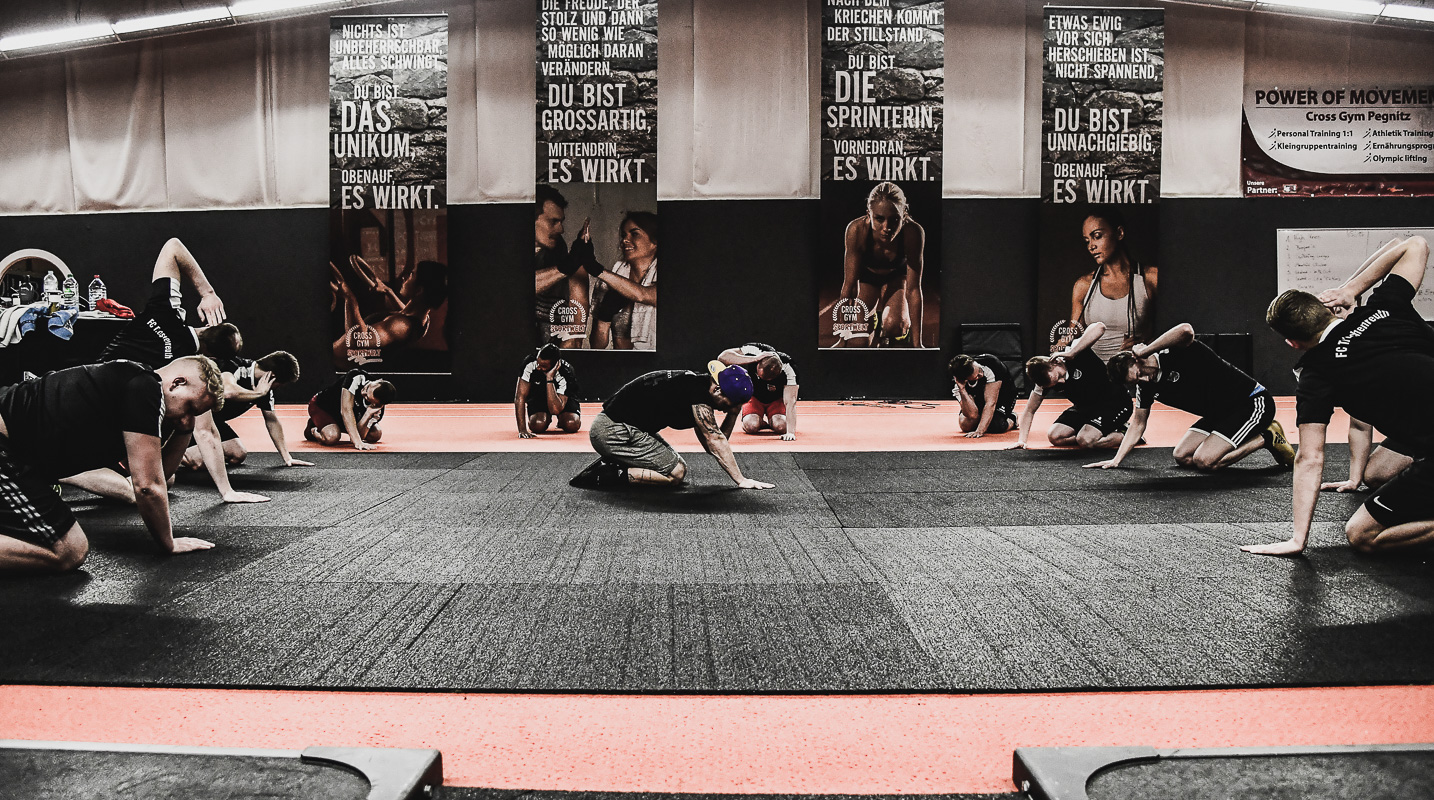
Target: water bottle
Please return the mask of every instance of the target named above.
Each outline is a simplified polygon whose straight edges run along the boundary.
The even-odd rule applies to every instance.
[[[59,295],[59,281],[53,271],[46,271],[43,280],[43,300],[50,302],[57,300]]]
[[[65,279],[62,285],[62,299],[61,303],[64,308],[78,310],[79,306],[78,281],[73,275],[69,275]]]
[[[107,298],[107,291],[105,285],[98,275],[95,275],[88,288],[88,297],[89,307],[91,311],[98,310],[98,302]]]

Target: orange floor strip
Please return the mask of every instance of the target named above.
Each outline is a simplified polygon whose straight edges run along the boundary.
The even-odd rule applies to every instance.
[[[579,791],[846,794],[1011,792],[1011,752],[1021,746],[1140,745],[1176,747],[1434,743],[1434,686],[985,695],[779,696],[541,695],[153,689],[4,686],[0,688],[0,738],[203,746],[294,748],[317,744],[441,749],[448,785]]]
[[[733,435],[734,448],[740,452],[987,450],[1007,448],[1017,440],[1016,432],[973,439],[965,438],[958,430],[958,411],[955,401],[935,403],[936,408],[860,406],[827,401],[803,401],[799,407],[797,440],[788,443],[771,434],[748,435],[739,431]],[[584,404],[583,430],[576,434],[545,434],[530,440],[519,439],[512,404],[395,404],[383,419],[384,438],[378,450],[414,452],[592,452],[585,432],[592,416],[600,410],[600,403]],[[1158,407],[1153,411],[1145,437],[1149,446],[1173,448],[1196,417],[1184,412]],[[307,417],[304,406],[279,406],[291,451],[326,450],[302,439],[302,429]],[[232,423],[247,447],[256,452],[273,452],[260,416],[252,412]],[[1069,403],[1053,399],[1043,404],[1036,417],[1030,442],[1033,447],[1050,447],[1044,433]],[[663,436],[682,452],[700,452],[702,448],[691,431],[666,431]],[[1295,436],[1293,398],[1277,398],[1277,416],[1291,437]],[[1341,442],[1347,438],[1347,416],[1339,413],[1328,430],[1328,441]]]

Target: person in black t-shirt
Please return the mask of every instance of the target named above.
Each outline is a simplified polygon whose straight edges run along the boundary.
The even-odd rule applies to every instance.
[[[996,434],[1006,433],[1016,427],[1014,408],[1016,389],[1009,370],[997,356],[988,353],[975,356],[963,354],[954,357],[949,364],[950,373],[955,382],[953,394],[960,402],[959,425],[967,438],[980,438],[987,433]]]
[[[1059,387],[1072,404],[1060,415],[1047,432],[1048,441],[1054,446],[1090,449],[1119,447],[1132,412],[1131,399],[1125,390],[1111,381],[1106,366],[1091,349],[1091,345],[1105,334],[1106,325],[1098,321],[1090,324],[1078,339],[1054,357],[1036,356],[1027,361],[1026,372],[1034,387],[1018,420],[1019,439],[1011,449],[1026,448],[1035,412],[1040,406],[1047,391]]]
[[[285,466],[315,466],[312,462],[294,459],[288,451],[282,423],[274,409],[273,386],[293,384],[298,379],[300,372],[298,361],[291,353],[276,351],[255,361],[240,357],[221,364],[227,397],[223,409],[212,413],[221,438],[226,466],[244,463],[248,453],[238,435],[229,423],[256,406],[261,410],[269,436]],[[193,445],[186,452],[182,464],[193,469],[205,467],[200,447]]]
[[[1269,449],[1280,466],[1292,467],[1295,454],[1275,416],[1274,396],[1261,384],[1196,340],[1193,326],[1183,322],[1150,342],[1116,354],[1106,365],[1113,383],[1136,387],[1135,407],[1124,438],[1114,458],[1084,466],[1092,468],[1118,468],[1142,436],[1155,401],[1199,416],[1172,452],[1177,463],[1204,471],[1223,469],[1262,448]]]
[[[592,244],[576,239],[571,252],[563,238],[564,226],[568,201],[558,190],[547,184],[539,184],[536,192],[535,215],[535,322],[539,344],[555,343],[564,348],[581,348],[586,337],[553,331],[554,309],[562,303],[586,313],[588,306],[588,273],[581,267],[583,260],[592,256]]]
[[[569,363],[561,359],[561,350],[556,344],[545,344],[524,361],[515,389],[514,407],[520,439],[534,438],[535,433],[546,431],[555,417],[560,431],[570,433],[578,431],[581,425],[581,406],[572,394],[576,389],[575,372]]]
[[[363,369],[352,369],[340,380],[317,393],[310,399],[308,406],[309,419],[304,434],[309,441],[330,446],[339,444],[344,434],[348,435],[354,448],[360,450],[374,450],[382,435],[379,424],[383,416],[385,407],[396,400],[396,387],[385,379],[372,379]]]
[[[1304,352],[1297,365],[1297,419],[1300,447],[1293,480],[1293,535],[1288,541],[1241,548],[1255,554],[1292,555],[1304,552],[1319,496],[1327,425],[1336,406],[1398,441],[1414,460],[1399,475],[1373,492],[1346,525],[1347,539],[1358,550],[1369,552],[1434,542],[1434,466],[1428,458],[1434,447],[1434,420],[1429,411],[1434,389],[1434,333],[1412,304],[1429,262],[1429,245],[1421,236],[1387,243],[1341,287],[1316,295],[1290,289],[1271,302],[1266,322],[1292,346]],[[1363,307],[1354,306],[1358,297],[1382,280]],[[1345,320],[1339,319],[1333,310],[1351,309]]]
[[[89,540],[53,485],[58,479],[124,460],[132,474],[138,510],[153,538],[166,552],[177,553],[210,548],[213,544],[199,539],[174,538],[170,519],[166,476],[184,452],[194,417],[223,404],[223,383],[217,366],[206,357],[182,357],[156,370],[128,359],[70,368],[0,390],[0,570],[63,571],[78,568],[87,556]],[[167,443],[161,444],[166,422],[177,428]]]
[[[717,359],[724,364],[744,366],[748,372],[754,387],[753,397],[745,404],[740,413],[742,427],[746,434],[756,434],[765,428],[781,436],[783,441],[792,441],[796,438],[797,404],[799,385],[796,371],[790,356],[764,343],[750,342],[738,348],[731,348],[722,352]]]
[[[739,366],[727,366],[715,360],[708,364],[708,374],[674,370],[650,372],[631,381],[610,398],[593,420],[589,439],[600,457],[569,482],[579,488],[610,488],[636,484],[672,486],[682,483],[687,472],[685,461],[658,433],[665,428],[694,429],[705,450],[712,454],[740,489],[768,489],[774,485],[743,476],[727,440],[735,426],[738,410],[753,395],[749,373]],[[715,420],[715,411],[727,412],[720,428]]]

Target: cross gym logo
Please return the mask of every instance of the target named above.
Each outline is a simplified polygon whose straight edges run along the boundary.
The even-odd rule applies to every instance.
[[[581,305],[569,299],[565,299],[555,303],[549,312],[549,339],[555,337],[563,340],[580,339],[585,338],[587,334],[588,322],[586,309]]]
[[[1049,351],[1052,356],[1059,353],[1083,334],[1085,330],[1085,326],[1077,320],[1060,320],[1053,325],[1049,333]]]
[[[871,313],[867,304],[857,297],[849,299],[840,299],[832,306],[831,317],[833,334],[842,339],[847,339],[870,335],[872,328]]]

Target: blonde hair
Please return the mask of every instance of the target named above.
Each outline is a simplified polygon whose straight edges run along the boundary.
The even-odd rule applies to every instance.
[[[878,202],[884,200],[891,203],[896,209],[903,220],[910,220],[908,200],[903,190],[895,182],[886,181],[876,185],[869,194],[865,205],[869,211]]]
[[[200,355],[180,357],[174,362],[189,362],[194,364],[199,373],[201,379],[209,393],[215,400],[215,404],[211,410],[216,411],[223,409],[225,390],[221,371],[217,363],[208,357]]]

